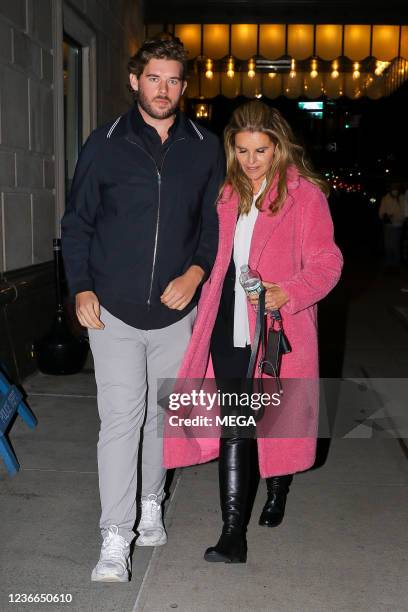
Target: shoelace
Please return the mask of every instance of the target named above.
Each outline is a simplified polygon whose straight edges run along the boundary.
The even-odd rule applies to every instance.
[[[102,549],[104,558],[117,559],[123,562],[124,560],[124,552],[128,545],[126,541],[123,537],[119,535],[117,526],[111,526],[108,530],[108,534],[104,540]]]

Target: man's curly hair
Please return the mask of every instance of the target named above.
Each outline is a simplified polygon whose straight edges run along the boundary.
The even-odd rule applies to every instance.
[[[187,63],[188,59],[187,54],[182,43],[178,38],[174,37],[167,33],[163,33],[145,41],[136,53],[130,59],[128,63],[128,70],[129,74],[133,74],[139,78],[148,62],[152,59],[165,59],[179,61],[182,65],[182,78],[184,81],[187,77]]]

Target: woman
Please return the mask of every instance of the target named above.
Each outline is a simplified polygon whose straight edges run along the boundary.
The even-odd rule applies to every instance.
[[[286,335],[293,350],[282,357],[281,378],[316,379],[318,375],[316,304],[337,284],[342,266],[342,256],[333,239],[333,227],[325,195],[326,185],[310,168],[304,157],[304,151],[295,141],[290,127],[278,111],[255,100],[239,107],[234,113],[224,135],[228,174],[218,202],[220,236],[217,258],[209,280],[203,288],[192,338],[179,373],[179,380],[216,376],[217,380],[245,378],[254,336],[256,312],[239,283],[239,268],[243,263],[258,271],[266,289],[266,309],[280,310]],[[205,552],[206,561],[245,562],[247,553],[246,536],[246,518],[248,507],[251,439],[242,437],[237,432],[220,440],[188,437],[181,432],[178,438],[169,437],[164,440],[164,462],[167,467],[195,464],[210,460],[219,455],[219,478],[223,528],[218,544]],[[315,459],[316,439],[315,435],[304,437],[257,438],[260,476],[266,478],[268,497],[260,519],[260,525],[275,526],[281,522],[292,475],[313,465]],[[303,418],[310,421],[310,406],[305,406]],[[312,417],[317,422],[317,408]]]

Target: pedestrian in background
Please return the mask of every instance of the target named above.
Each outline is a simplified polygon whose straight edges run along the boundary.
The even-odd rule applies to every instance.
[[[402,231],[405,218],[405,200],[404,196],[401,192],[398,184],[393,183],[387,192],[383,197],[380,204],[379,215],[383,225],[384,249],[386,266],[396,267],[401,263]]]

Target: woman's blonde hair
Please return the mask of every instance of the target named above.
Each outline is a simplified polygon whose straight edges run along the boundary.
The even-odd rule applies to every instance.
[[[235,149],[235,137],[237,133],[245,131],[254,132],[259,132],[267,134],[275,146],[272,164],[266,176],[266,186],[256,203],[257,208],[261,209],[264,200],[276,176],[277,178],[277,195],[269,207],[271,214],[275,214],[279,211],[287,196],[287,171],[290,166],[296,166],[298,174],[317,186],[327,195],[329,190],[327,183],[314,171],[305,156],[304,149],[296,142],[291,128],[278,110],[258,101],[251,101],[237,108],[234,112],[224,131],[224,143],[226,155],[227,169],[224,185],[230,184],[240,196],[239,212],[246,215],[251,209],[253,198],[253,190],[251,181],[244,173],[237,159]]]

